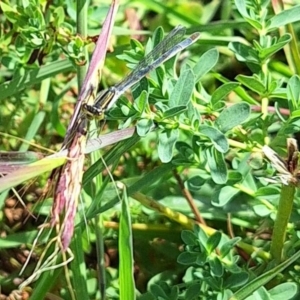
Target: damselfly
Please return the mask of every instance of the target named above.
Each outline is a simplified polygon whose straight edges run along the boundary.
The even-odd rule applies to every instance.
[[[144,58],[143,60],[139,62],[135,69],[126,77],[120,82],[114,86],[103,91],[97,96],[93,105],[89,105],[88,103],[83,103],[82,108],[88,118],[95,118],[101,120],[104,118],[105,111],[112,107],[112,106],[124,92],[130,88],[144,77],[151,71],[155,69],[164,62],[192,44],[199,38],[200,33],[196,32],[186,39],[181,41],[185,33],[185,27],[181,26],[177,26],[148,54]]]

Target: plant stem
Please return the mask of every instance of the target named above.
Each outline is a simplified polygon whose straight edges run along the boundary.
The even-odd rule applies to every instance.
[[[272,256],[275,260],[278,265],[282,261],[282,251],[285,239],[287,225],[290,218],[293,202],[295,191],[295,186],[292,184],[288,185],[283,185],[281,191],[278,210],[277,215],[275,221],[270,251]]]
[[[77,32],[81,37],[85,39],[87,36],[87,12],[89,4],[89,1],[83,0],[78,0],[77,3]],[[77,68],[78,83],[79,91],[81,87],[87,71],[88,64],[84,64],[86,65],[76,67]],[[87,47],[84,47],[83,51],[85,56],[87,60],[88,58],[88,54]]]

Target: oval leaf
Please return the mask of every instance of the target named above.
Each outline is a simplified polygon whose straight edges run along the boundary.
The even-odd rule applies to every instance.
[[[208,252],[208,253],[212,253],[218,246],[222,237],[221,233],[218,231],[215,232],[215,233],[208,238],[206,248]]]
[[[193,71],[195,75],[195,83],[196,83],[206,74],[215,66],[218,60],[219,56],[218,50],[214,48],[206,52],[202,55],[198,61],[198,63],[194,66]]]
[[[292,109],[292,110],[296,109],[300,100],[300,80],[299,76],[295,75],[289,79],[287,87],[287,94],[288,98],[293,105],[289,105]]]
[[[219,152],[224,153],[228,151],[229,147],[227,140],[224,134],[217,129],[207,125],[201,125],[199,129],[199,132],[209,138],[212,142],[215,147]]]
[[[182,252],[184,253],[180,253],[177,259],[178,264],[189,265],[195,264],[199,255],[199,253],[197,252]]]
[[[133,106],[138,112],[142,114],[146,108],[147,107],[149,106],[148,101],[148,93],[144,90],[142,92],[139,97],[135,99]]]
[[[212,95],[211,101],[212,105],[215,105],[221,100],[225,97],[233,90],[241,84],[234,82],[229,82],[224,84],[217,89],[216,89]]]
[[[173,152],[174,147],[178,137],[179,132],[176,128],[175,130],[167,130],[160,133],[159,136],[158,154],[161,161],[165,163],[169,162],[172,158]]]
[[[179,106],[177,106],[169,109],[163,112],[163,119],[170,118],[171,118],[182,113],[183,112],[187,109],[187,106],[183,105]]]
[[[286,282],[276,286],[269,291],[270,295],[271,295],[273,300],[291,299],[296,295],[298,288],[297,289],[297,284],[293,282]]]
[[[238,103],[236,104],[231,106],[223,110],[217,119],[215,123],[222,132],[226,132],[236,126],[239,125],[245,121],[250,115],[250,106],[246,103]]]
[[[189,103],[194,87],[194,75],[192,70],[188,69],[180,74],[180,76],[176,83],[174,88],[170,96],[169,103],[169,107],[172,108],[178,106],[186,105]]]
[[[266,88],[264,84],[259,80],[253,76],[239,75],[235,77],[237,78],[236,79],[251,90],[259,94],[260,95],[264,94],[266,92]]]
[[[213,257],[213,259],[210,259],[209,262],[211,275],[214,277],[221,277],[223,275],[224,271],[224,269],[218,257]]]
[[[224,285],[226,287],[232,289],[239,287],[247,283],[249,279],[249,274],[246,272],[242,272],[238,273],[234,273],[232,274],[225,280]]]
[[[297,5],[293,7],[294,8],[284,10],[279,13],[270,19],[267,24],[268,30],[268,31],[277,30],[278,28],[279,27],[287,25],[300,20],[300,5]]]
[[[144,136],[150,131],[153,126],[153,120],[149,119],[142,119],[138,121],[136,126],[138,135],[140,136]]]
[[[197,245],[197,237],[192,231],[188,230],[183,230],[181,233],[181,237],[183,241],[186,245],[188,245],[192,246]]]
[[[211,148],[206,150],[206,154],[208,163],[213,181],[218,184],[223,184],[227,182],[227,168],[222,153],[216,151],[216,149]]]
[[[196,282],[197,283],[193,283],[188,287],[185,295],[185,299],[198,299],[199,296],[201,292],[201,287],[200,283]]]
[[[225,186],[216,192],[213,196],[212,201],[213,205],[220,207],[221,207],[227,204],[234,196],[240,192],[241,191],[231,186]]]

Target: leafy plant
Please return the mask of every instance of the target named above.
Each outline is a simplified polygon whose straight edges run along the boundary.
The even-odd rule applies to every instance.
[[[32,247],[37,255],[48,249],[47,254],[30,263],[25,278],[30,278],[30,271],[36,263],[44,262],[47,269],[27,291],[33,299],[42,299],[51,291],[64,299],[97,299],[105,294],[110,299],[268,299],[297,299],[299,295],[298,252],[299,244],[298,148],[294,138],[299,133],[300,64],[297,46],[298,22],[300,18],[299,5],[282,3],[278,1],[218,1],[188,1],[159,2],[151,1],[127,1],[128,6],[135,5],[143,24],[156,29],[144,48],[140,41],[129,39],[128,34],[144,34],[140,31],[129,32],[119,27],[114,28],[119,37],[113,42],[117,55],[108,55],[99,89],[115,84],[127,74],[125,66],[131,69],[162,40],[165,31],[184,23],[189,33],[202,32],[199,41],[183,53],[150,73],[133,88],[132,95],[126,93],[106,115],[106,124],[102,132],[135,126],[137,133],[124,140],[124,131],[115,133],[120,142],[101,154],[95,151],[99,139],[91,138],[87,148],[93,158],[86,161],[75,232],[68,255],[55,252],[59,264],[74,259],[63,275],[57,267],[46,264],[54,252],[46,247],[51,233],[46,228],[37,241],[36,224],[18,222],[10,217],[15,205],[20,208],[6,189],[63,164],[65,158],[59,157],[52,161],[42,160],[26,167],[15,178],[10,174],[2,178],[0,205],[5,208],[0,225],[6,236],[0,242],[1,257],[17,257],[10,249]],[[6,22],[2,26],[1,73],[0,98],[1,111],[0,130],[7,134],[2,136],[1,150],[35,150],[27,141],[57,150],[66,130],[78,89],[75,78],[74,65],[82,78],[86,59],[84,51],[93,38],[76,34],[74,17],[84,5],[79,0],[77,13],[72,3],[57,1],[47,5],[39,1],[24,1],[11,5],[7,1],[0,3]],[[86,16],[82,15],[80,22],[99,32],[98,22],[105,13],[106,6],[95,7],[93,1]],[[9,276],[0,279],[5,295],[13,292],[16,275],[8,269]],[[52,201],[50,196],[41,204],[30,210],[34,213],[48,218]],[[23,196],[25,204],[31,208],[40,194],[34,189]],[[102,135],[100,141],[105,145],[111,135]],[[7,159],[4,170],[12,168],[12,162]],[[125,51],[120,42],[128,44]],[[125,26],[119,17],[118,25]],[[157,17],[149,18],[151,12]],[[108,265],[105,269],[104,256]]]

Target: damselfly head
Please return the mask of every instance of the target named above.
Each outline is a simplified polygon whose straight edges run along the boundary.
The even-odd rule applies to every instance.
[[[82,109],[87,118],[90,119],[103,120],[104,118],[104,112],[105,112],[101,107],[97,107],[94,105],[89,105],[86,103],[85,102],[82,106]]]
[[[105,116],[104,114],[106,110],[110,108],[112,106],[113,102],[111,102],[111,101],[115,94],[115,88],[113,87],[108,89],[107,89],[100,92],[97,96],[95,100],[93,105],[92,105],[85,103],[82,104],[82,110],[88,119],[90,119],[103,120]]]

